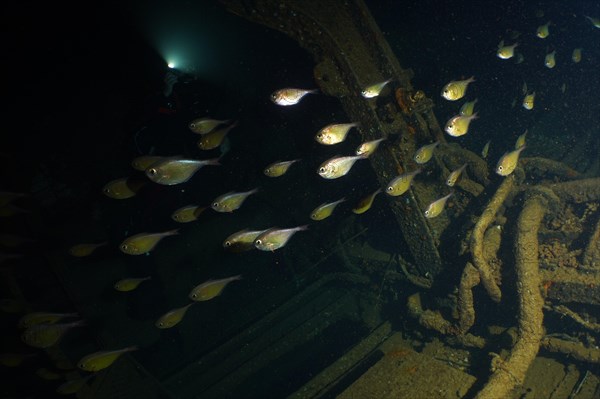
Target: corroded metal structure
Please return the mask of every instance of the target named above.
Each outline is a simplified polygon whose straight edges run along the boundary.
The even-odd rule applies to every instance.
[[[333,1],[303,0],[279,1],[271,0],[248,2],[236,0],[223,0],[224,5],[233,13],[280,31],[290,36],[313,55],[316,61],[314,76],[319,87],[323,93],[339,98],[346,112],[352,120],[361,122],[361,136],[365,141],[387,136],[389,144],[369,158],[381,184],[385,185],[398,174],[417,168],[411,159],[419,142],[444,141],[443,134],[432,111],[433,102],[421,92],[415,92],[411,84],[412,71],[402,68],[364,4],[360,1]],[[430,225],[421,211],[430,199],[421,197],[418,190],[413,189],[401,200],[391,201],[391,208],[401,228],[420,275],[434,277],[442,268],[442,263],[437,247],[439,235],[447,223],[447,219],[440,218]],[[395,80],[390,85],[396,92],[374,99],[364,99],[360,93],[365,86],[391,78]]]

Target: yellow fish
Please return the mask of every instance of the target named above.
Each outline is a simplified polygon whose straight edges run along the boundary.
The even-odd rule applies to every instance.
[[[464,135],[468,132],[469,126],[471,121],[478,118],[477,113],[467,116],[461,115],[457,115],[451,118],[447,123],[445,127],[445,130],[450,136],[457,137]]]
[[[551,69],[552,67],[553,69],[556,64],[555,57],[556,52],[555,50],[550,53],[547,54],[545,58],[545,65],[546,67]]]
[[[426,218],[433,218],[438,216],[443,210],[447,201],[453,194],[454,193],[451,193],[443,197],[432,202],[425,211],[424,214]]]
[[[384,87],[393,79],[389,79],[372,85],[371,85],[367,87],[361,91],[361,95],[365,98],[373,98],[379,96]]]
[[[174,185],[186,182],[191,179],[194,174],[201,168],[206,165],[220,165],[219,159],[198,160],[190,159],[168,158],[153,165],[146,170],[146,174],[153,182],[164,185]]]
[[[368,211],[371,207],[373,203],[375,198],[378,194],[382,192],[381,188],[380,188],[375,191],[367,196],[361,199],[357,204],[352,210],[353,213],[358,214],[362,214]]]
[[[308,230],[308,225],[285,229],[273,228],[267,230],[262,233],[255,239],[254,244],[257,249],[264,251],[273,251],[286,245],[287,243],[296,232]]]
[[[36,354],[14,353],[0,353],[0,364],[6,367],[17,367],[24,363],[26,360],[36,356]]]
[[[500,159],[497,165],[496,169],[496,173],[502,176],[507,176],[511,174],[515,169],[517,165],[520,153],[527,147],[523,146],[518,149],[504,154]]]
[[[79,315],[76,313],[60,313],[38,312],[33,312],[22,316],[18,323],[19,328],[23,329],[28,328],[35,325],[44,324],[52,324],[66,318],[78,317]]]
[[[572,60],[574,63],[578,63],[581,61],[582,53],[581,54],[582,49],[580,48],[575,48],[573,51],[572,56]]]
[[[250,250],[255,249],[254,242],[256,238],[266,230],[251,231],[247,229],[244,229],[233,234],[228,237],[223,243],[223,247],[227,250],[231,252],[242,252]]]
[[[198,148],[202,150],[211,150],[219,147],[222,143],[230,130],[237,126],[238,122],[237,121],[232,124],[215,130],[202,136],[202,137],[197,143]]]
[[[63,324],[37,324],[26,329],[21,336],[23,342],[32,347],[43,349],[52,347],[54,345],[61,339],[66,332],[72,328],[77,327],[84,326],[86,322],[80,321]]]
[[[432,158],[434,150],[440,143],[439,139],[438,141],[435,142],[431,144],[423,146],[417,150],[415,154],[414,159],[417,164],[422,164],[426,163]]]
[[[490,139],[484,146],[481,153],[483,159],[487,158],[488,153],[491,141]]]
[[[148,275],[147,277],[137,278],[128,278],[122,279],[116,282],[113,286],[115,290],[122,292],[127,292],[135,290],[142,282],[152,279]]]
[[[83,378],[78,378],[73,380],[69,380],[60,385],[56,390],[56,392],[62,395],[67,395],[74,394],[81,390],[86,383],[94,376],[94,374],[90,374]]]
[[[446,184],[451,187],[454,186],[467,166],[467,162],[459,168],[451,172],[446,181]]]
[[[326,179],[335,179],[343,176],[347,174],[357,160],[362,159],[367,159],[367,157],[363,155],[357,156],[343,156],[341,157],[337,156],[326,161],[319,167],[318,174],[322,177]]]
[[[475,104],[477,103],[478,99],[469,102],[466,102],[460,109],[459,114],[463,116],[469,116],[473,115],[474,109]]]
[[[77,366],[81,369],[85,371],[94,372],[101,370],[108,367],[122,355],[125,353],[137,350],[138,349],[137,345],[121,349],[112,351],[101,351],[90,354],[84,357],[78,362]]]
[[[503,40],[499,43],[497,51],[497,57],[501,59],[509,59],[513,57],[514,55],[515,49],[518,45],[518,43],[516,43],[512,45],[504,45],[504,41]]]
[[[332,145],[343,142],[346,138],[349,131],[352,127],[358,126],[358,123],[346,123],[342,124],[332,124],[325,127],[320,130],[316,133],[315,140],[321,144],[326,145]]]
[[[195,301],[207,301],[214,298],[222,293],[223,290],[230,282],[242,279],[242,275],[238,275],[230,277],[216,280],[210,280],[195,287],[189,294],[189,298]]]
[[[532,110],[534,107],[535,96],[535,92],[534,92],[530,94],[526,94],[522,103],[522,106],[527,110]]]
[[[148,155],[143,155],[136,158],[132,160],[131,165],[134,169],[140,171],[144,171],[154,164],[165,159],[165,157]]]
[[[225,212],[230,213],[240,208],[243,203],[247,198],[249,196],[258,192],[258,188],[249,191],[243,192],[230,192],[222,195],[216,198],[211,205],[212,209],[218,212]]]
[[[452,81],[445,85],[442,91],[441,95],[446,99],[451,101],[455,101],[461,99],[466,93],[469,83],[476,81],[473,76],[468,79],[457,81]]]
[[[110,198],[117,199],[127,199],[132,197],[136,195],[139,190],[145,183],[143,180],[135,179],[124,178],[120,178],[112,181],[108,183],[103,187],[102,192]]]
[[[203,117],[194,120],[189,123],[188,127],[192,132],[197,134],[204,135],[209,133],[219,126],[231,122],[228,120],[219,120],[213,119],[209,117]]]
[[[168,312],[163,315],[156,321],[155,326],[160,329],[167,329],[172,327],[178,324],[182,320],[185,315],[187,311],[195,302],[193,302],[185,306],[174,309]]]
[[[207,207],[198,206],[194,205],[190,205],[178,209],[174,211],[171,217],[174,221],[181,223],[188,223],[197,220],[199,216]]]
[[[343,198],[333,202],[327,203],[323,203],[313,210],[310,216],[311,219],[317,221],[322,220],[330,216],[338,204],[339,204],[347,200]]]
[[[151,251],[164,237],[178,235],[178,229],[168,231],[159,233],[142,233],[126,238],[120,245],[120,250],[126,254],[133,255],[142,255]]]
[[[375,152],[381,142],[387,138],[379,138],[381,139],[370,140],[372,141],[365,142],[359,145],[356,150],[356,155],[360,155],[368,157]]]
[[[540,38],[544,39],[549,36],[549,27],[551,23],[550,21],[544,25],[539,26],[537,29],[536,36]]]
[[[307,90],[294,88],[287,88],[278,90],[271,94],[271,100],[276,104],[283,106],[288,106],[297,104],[305,95],[319,92],[315,89],[311,90]]]
[[[386,189],[386,193],[391,196],[397,196],[401,195],[407,191],[410,187],[411,183],[416,175],[422,171],[419,168],[411,172],[408,172],[398,176],[391,181]]]
[[[102,242],[100,243],[90,243],[78,244],[71,247],[68,252],[71,256],[78,257],[85,257],[91,255],[96,249],[101,247],[107,245],[107,242]]]
[[[269,177],[279,177],[287,172],[291,165],[299,161],[299,159],[295,159],[288,161],[279,161],[271,164],[264,169],[264,174]]]
[[[517,138],[515,145],[515,149],[517,150],[526,145],[526,136],[528,132],[528,130],[527,130]]]
[[[595,28],[599,28],[600,30],[600,18],[591,17],[589,16],[585,16],[585,18],[589,20],[593,25]]]

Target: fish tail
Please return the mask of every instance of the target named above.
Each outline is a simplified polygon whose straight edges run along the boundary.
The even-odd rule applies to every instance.
[[[135,345],[132,345],[134,346],[130,346],[122,349],[124,350],[121,351],[125,352],[129,352],[136,351],[140,349],[139,346]]]
[[[468,82],[474,82],[476,81],[474,75],[472,75],[468,80]]]
[[[230,278],[232,282],[233,281],[244,279],[243,278],[241,274],[240,274],[238,275],[233,276]]]
[[[311,94],[315,94],[319,93],[319,89],[310,89],[312,90],[308,90],[307,93]]]
[[[178,235],[180,229],[178,228],[171,230],[165,232],[164,235],[167,236]]]
[[[219,166],[221,165],[220,161],[221,157],[217,158],[216,158],[205,160],[205,165],[210,165]]]
[[[308,230],[309,226],[310,225],[301,225],[303,226],[299,226],[295,229],[297,229],[297,231],[303,231]]]

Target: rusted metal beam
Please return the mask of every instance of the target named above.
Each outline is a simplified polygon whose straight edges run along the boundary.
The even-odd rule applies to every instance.
[[[334,0],[330,1],[312,0],[261,0],[255,1],[221,0],[228,10],[251,21],[262,24],[287,34],[315,57],[314,77],[322,92],[339,98],[348,116],[354,121],[359,121],[362,138],[366,141],[386,136],[389,144],[380,149],[369,159],[382,187],[399,174],[417,167],[412,160],[418,141],[444,141],[443,134],[432,111],[433,102],[421,92],[415,92],[411,84],[412,71],[401,68],[399,63],[364,3],[359,0]],[[414,259],[419,274],[433,278],[442,268],[442,262],[437,247],[439,236],[448,223],[447,218],[438,218],[431,225],[422,215],[426,200],[419,200],[420,193],[426,190],[412,189],[401,197],[390,199],[390,206],[397,220]],[[367,86],[390,78],[394,79],[387,91],[375,99],[366,99],[361,96],[361,90]]]

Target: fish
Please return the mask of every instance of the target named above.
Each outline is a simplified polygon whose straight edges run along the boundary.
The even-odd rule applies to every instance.
[[[585,18],[589,20],[595,28],[599,28],[600,30],[600,18],[591,17],[589,16],[585,16]]]
[[[368,211],[371,207],[373,203],[375,198],[378,194],[382,192],[382,191],[381,187],[375,191],[367,196],[361,199],[351,211],[355,214],[362,214]]]
[[[487,141],[482,150],[481,154],[483,159],[487,158],[488,153],[491,140]]]
[[[211,206],[212,209],[218,212],[223,212],[230,213],[240,208],[243,203],[247,198],[249,196],[258,192],[258,188],[249,191],[243,192],[229,192],[218,197],[214,200]]]
[[[436,217],[443,211],[447,201],[453,194],[454,193],[449,193],[449,194],[432,202],[425,211],[424,214],[426,218],[432,218]]]
[[[304,90],[306,89],[290,88],[284,88],[276,91],[272,93],[270,97],[273,102],[278,105],[283,106],[289,106],[297,104],[305,95],[309,94],[313,94],[319,91],[315,89]]]
[[[245,229],[232,234],[223,242],[223,247],[228,251],[237,253],[251,250],[255,249],[254,242],[256,238],[267,230],[260,230],[250,231],[249,229]]]
[[[52,324],[62,320],[66,318],[71,318],[80,316],[76,313],[62,313],[40,312],[33,312],[25,315],[21,317],[18,323],[18,328],[25,329],[35,325],[44,324]]]
[[[545,61],[544,63],[547,68],[554,68],[556,64],[555,56],[556,52],[556,50],[555,50],[550,53],[548,53],[545,57]]]
[[[138,350],[138,346],[131,346],[126,348],[110,351],[101,351],[90,354],[85,356],[78,362],[77,366],[84,371],[95,372],[106,368],[113,364],[120,356],[126,353]]]
[[[103,187],[102,191],[107,197],[115,199],[127,199],[135,196],[140,189],[145,183],[143,180],[135,179],[123,178],[113,180],[108,183]]]
[[[339,178],[347,174],[350,170],[356,161],[362,159],[367,159],[367,157],[363,155],[359,155],[355,156],[337,156],[333,157],[321,164],[317,172],[320,176],[326,179],[334,179]]]
[[[67,381],[60,385],[56,390],[56,392],[62,395],[68,395],[76,393],[83,388],[83,386],[96,374],[90,374],[82,378],[79,378]]]
[[[224,141],[228,133],[239,124],[237,121],[229,125],[215,130],[202,136],[200,140],[197,143],[198,148],[202,150],[211,150],[219,147]]]
[[[149,276],[145,277],[137,278],[128,278],[122,279],[116,282],[113,286],[115,290],[122,292],[127,292],[135,290],[142,282],[150,280],[152,278]]]
[[[435,142],[431,144],[425,145],[418,149],[415,154],[414,159],[414,161],[418,164],[422,164],[426,163],[432,158],[434,150],[440,143],[439,139],[438,141]]]
[[[132,160],[131,165],[134,169],[143,172],[151,166],[156,163],[160,161],[165,159],[165,157],[148,155],[144,155],[135,158]]]
[[[445,85],[442,91],[441,96],[450,101],[455,101],[461,99],[466,93],[469,84],[475,81],[474,76],[473,76],[468,79],[456,81],[452,81]]]
[[[169,231],[157,233],[140,233],[125,239],[119,247],[122,252],[129,255],[142,255],[147,253],[154,249],[157,244],[164,238],[170,236],[177,235],[179,229],[175,229]]]
[[[32,347],[43,349],[52,347],[62,338],[67,331],[75,327],[79,327],[87,324],[83,321],[76,321],[76,322],[60,324],[40,324],[34,325],[28,328],[22,333],[21,338],[24,343]]]
[[[12,248],[20,246],[24,244],[30,244],[36,242],[36,240],[31,238],[23,237],[16,235],[8,233],[0,233],[0,246],[8,247]]]
[[[465,163],[459,168],[451,172],[446,180],[446,185],[450,186],[451,187],[455,185],[463,172],[466,168],[467,167],[467,163]]]
[[[296,227],[280,229],[281,228],[271,228],[262,233],[255,239],[254,244],[257,249],[265,251],[273,251],[286,245],[287,243],[296,232],[308,230],[308,226],[306,225]]]
[[[300,159],[295,159],[288,161],[278,161],[271,164],[266,167],[263,172],[266,176],[271,177],[279,177],[285,174],[294,163],[300,161]]]
[[[58,373],[50,370],[47,368],[43,367],[36,370],[35,374],[40,378],[47,381],[53,381],[61,379],[61,374]]]
[[[509,59],[513,57],[515,52],[515,49],[518,45],[518,43],[514,43],[513,45],[504,45],[504,41],[502,40],[499,44],[498,46],[497,53],[496,52],[498,58],[503,59]]]
[[[76,257],[86,257],[90,255],[97,249],[106,245],[107,245],[107,241],[99,243],[88,243],[78,244],[71,247],[68,252],[71,256]]]
[[[171,218],[175,221],[179,223],[187,223],[192,222],[197,220],[200,214],[202,214],[208,207],[193,205],[189,205],[180,208],[172,213]]]
[[[202,135],[205,135],[211,132],[216,128],[221,125],[230,123],[230,120],[221,120],[213,119],[209,117],[201,117],[203,118],[198,118],[189,123],[188,128],[194,133]]]
[[[393,179],[388,185],[386,189],[386,193],[391,196],[399,196],[407,192],[415,176],[421,172],[421,169],[416,169],[416,170],[402,174]]]
[[[582,49],[580,48],[575,48],[573,51],[572,56],[572,60],[574,63],[578,63],[581,61],[582,53]]]
[[[567,87],[566,83],[563,83],[560,88],[561,92],[564,94],[567,88]]]
[[[496,169],[496,173],[502,176],[507,176],[511,174],[515,169],[518,163],[519,156],[522,151],[527,147],[525,146],[520,147],[520,148],[510,152],[505,153],[500,159],[497,165]]]
[[[194,301],[207,301],[216,297],[220,295],[224,289],[230,282],[240,280],[242,279],[242,275],[238,275],[230,277],[216,280],[209,280],[193,288],[188,297]]]
[[[351,128],[358,126],[358,123],[345,123],[341,124],[332,124],[325,127],[318,131],[314,139],[321,144],[326,145],[332,145],[337,144],[343,142],[346,138],[348,133]]]
[[[463,116],[469,116],[473,115],[474,109],[475,104],[477,103],[478,99],[475,99],[475,100],[464,103],[460,109],[459,114]]]
[[[365,98],[369,98],[367,99],[373,98],[379,96],[384,87],[390,82],[393,80],[391,79],[387,79],[387,80],[368,86],[364,89],[361,91],[361,95]]]
[[[525,95],[528,91],[527,83],[524,80],[523,85],[521,91],[522,95]]]
[[[328,203],[324,203],[320,205],[311,212],[310,219],[317,221],[322,220],[330,216],[334,210],[338,205],[347,200],[344,198],[340,198],[342,199],[332,202]]]
[[[538,27],[536,32],[536,36],[543,39],[547,38],[549,35],[549,27],[551,24],[551,22],[550,21],[545,24]]]
[[[198,170],[207,165],[220,165],[219,158],[203,160],[173,158],[169,158],[155,164],[146,170],[146,174],[151,181],[163,185],[174,185],[183,183],[189,181]]]
[[[22,364],[27,360],[31,358],[36,356],[36,354],[16,353],[0,353],[0,364],[6,367],[11,367],[11,368],[20,366]]]
[[[375,152],[379,145],[382,141],[386,140],[386,138],[381,138],[377,139],[366,142],[363,143],[358,146],[355,152],[356,155],[360,155],[368,157]]]
[[[535,91],[534,92],[530,94],[526,94],[523,100],[522,105],[526,110],[531,110],[534,108],[535,94],[536,94]]]
[[[176,325],[181,322],[187,311],[195,302],[192,302],[185,306],[171,310],[163,315],[155,322],[155,326],[160,329],[167,329],[172,327]]]
[[[468,131],[471,121],[478,118],[477,112],[469,116],[457,115],[453,117],[446,123],[445,130],[450,136],[457,137],[465,135]]]
[[[515,144],[515,149],[517,150],[526,145],[526,136],[528,132],[528,130],[524,130],[526,131],[518,137]]]
[[[525,58],[523,54],[519,52],[517,53],[515,53],[515,64],[520,64],[524,62]]]

